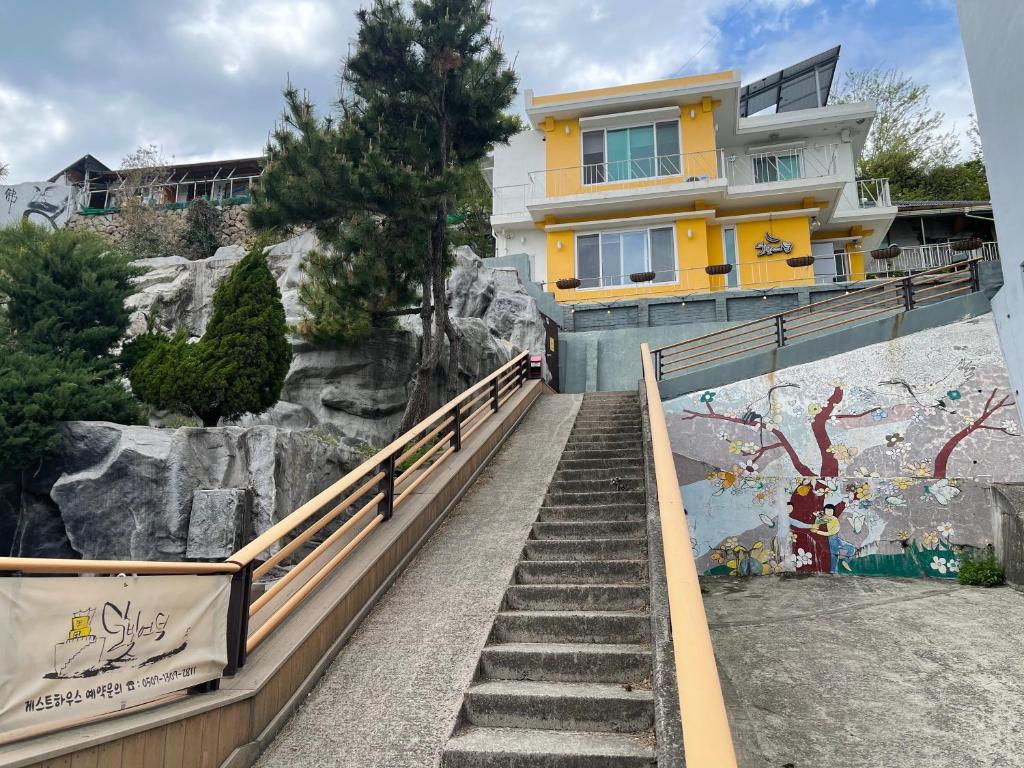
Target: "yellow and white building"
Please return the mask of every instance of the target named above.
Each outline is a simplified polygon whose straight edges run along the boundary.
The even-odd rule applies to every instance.
[[[856,181],[854,168],[876,110],[871,103],[837,105],[742,117],[740,72],[728,71],[638,84],[540,96],[526,90],[525,106],[530,128],[495,150],[489,174],[493,192],[492,226],[498,256],[527,253],[534,278],[561,301],[582,302],[732,289],[755,289],[860,279],[873,270],[869,250],[876,248],[895,217],[886,180]],[[787,260],[814,256],[813,266],[792,266]],[[727,274],[710,274],[707,266],[732,264]]]

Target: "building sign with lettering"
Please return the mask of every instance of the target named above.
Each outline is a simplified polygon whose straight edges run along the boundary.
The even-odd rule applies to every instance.
[[[65,226],[76,206],[77,192],[76,188],[68,184],[48,182],[30,182],[14,185],[0,185],[0,227],[9,226],[23,220],[51,229],[59,229]]]
[[[132,707],[222,676],[227,660],[226,630],[230,575],[174,576],[46,577],[0,577],[0,618],[3,628],[3,652],[0,658],[0,739],[9,740]]]
[[[791,254],[793,247],[792,242],[783,240],[774,236],[770,232],[766,232],[764,240],[755,244],[755,248],[758,256],[767,256],[780,253]]]

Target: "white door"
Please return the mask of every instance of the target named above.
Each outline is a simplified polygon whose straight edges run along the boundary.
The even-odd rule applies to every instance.
[[[822,284],[832,283],[836,281],[837,274],[836,261],[834,257],[834,247],[832,241],[821,242],[816,240],[812,244],[812,254],[815,258],[814,267],[815,283]]]

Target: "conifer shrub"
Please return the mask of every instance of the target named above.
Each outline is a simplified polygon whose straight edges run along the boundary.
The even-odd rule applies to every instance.
[[[212,314],[204,336],[192,345],[182,333],[172,338],[149,334],[134,340],[124,354],[135,362],[128,372],[133,391],[143,400],[157,408],[185,410],[198,416],[206,426],[215,426],[221,418],[236,418],[242,414],[263,412],[277,402],[292,357],[280,293],[260,248],[257,244],[248,252],[214,293]]]

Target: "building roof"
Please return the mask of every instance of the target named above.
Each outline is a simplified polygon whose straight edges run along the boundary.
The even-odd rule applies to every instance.
[[[186,176],[200,178],[216,174],[223,169],[226,175],[233,168],[245,168],[257,171],[265,165],[266,160],[264,156],[204,161],[188,163],[174,163],[167,166],[169,176],[181,178]],[[113,179],[119,177],[126,169],[114,170],[87,154],[54,175],[48,180],[53,181],[65,173],[72,172],[84,180],[84,171],[89,170],[92,179]]]
[[[992,202],[985,200],[910,200],[908,201],[893,201],[898,210],[897,215],[916,215],[929,214],[934,215],[946,213],[963,213],[978,210],[992,210]]]

